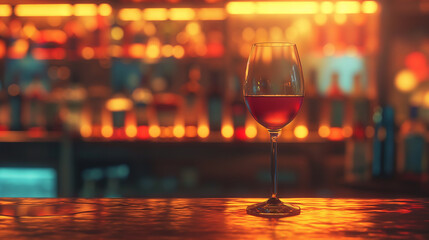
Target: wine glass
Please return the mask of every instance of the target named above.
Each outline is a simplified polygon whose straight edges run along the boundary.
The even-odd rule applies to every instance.
[[[247,213],[251,215],[266,217],[283,217],[296,215],[300,214],[300,207],[285,203],[279,200],[277,193],[277,142],[281,129],[294,119],[301,107],[304,95],[304,86],[301,65],[296,45],[292,43],[274,42],[253,44],[248,60],[244,85],[243,89],[246,105],[251,114],[258,123],[267,128],[270,135],[271,149],[271,167],[272,195],[268,200],[262,203],[258,203],[247,207]]]

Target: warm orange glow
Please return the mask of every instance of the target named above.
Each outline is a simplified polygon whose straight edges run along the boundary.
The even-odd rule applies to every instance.
[[[234,130],[232,126],[230,125],[226,125],[222,127],[221,132],[221,133],[224,138],[231,138],[234,134]]]
[[[320,26],[325,24],[327,21],[327,16],[324,14],[318,14],[314,16],[314,20],[316,24]]]
[[[408,70],[402,70],[396,75],[395,80],[395,85],[398,89],[399,90],[404,92],[408,92],[412,90],[416,87],[418,82],[416,77],[412,71]]]
[[[140,9],[136,8],[124,8],[119,10],[118,15],[119,19],[123,20],[124,21],[137,21],[141,19],[141,13]]]
[[[24,26],[22,30],[25,36],[29,38],[34,39],[33,37],[38,31],[34,24],[30,22],[31,23],[28,23]]]
[[[209,130],[208,126],[204,125],[200,126],[198,128],[198,136],[201,138],[206,138],[208,137],[210,133],[210,128]]]
[[[6,4],[0,4],[0,17],[7,17],[11,15],[12,11],[12,9],[10,5]]]
[[[106,108],[110,111],[116,112],[117,111],[126,111],[130,110],[133,106],[133,102],[129,99],[124,97],[114,97],[116,98],[109,99],[106,104]]]
[[[116,45],[112,45],[111,47],[110,45],[110,50],[109,48],[111,56],[116,57],[120,57],[122,56],[122,52],[123,50],[121,46]]]
[[[171,57],[173,54],[173,46],[172,46],[168,44],[167,44],[163,46],[162,45],[161,52],[164,57]]]
[[[257,135],[257,130],[255,126],[251,125],[249,127],[248,125],[245,129],[245,134],[247,138],[252,139],[256,137]]]
[[[90,47],[84,47],[82,50],[82,57],[87,60],[94,58],[94,53],[95,55],[94,49]]]
[[[154,24],[149,22],[150,23],[147,23],[143,26],[143,30],[145,34],[149,36],[153,36],[156,32],[157,30]]]
[[[197,18],[200,20],[223,20],[226,18],[226,14],[224,9],[222,8],[202,8],[198,10],[197,14]]]
[[[320,126],[318,132],[319,136],[323,138],[327,138],[330,134],[330,129],[329,127],[324,125],[325,126]]]
[[[197,127],[195,126],[187,126],[185,129],[185,136],[191,138],[193,138],[197,136]]]
[[[353,135],[353,131],[352,127],[348,126],[344,126],[346,127],[343,127],[343,136],[346,138],[348,138],[352,136]]]
[[[18,4],[15,8],[15,12],[16,16],[22,17],[41,16],[71,16],[73,11],[72,6],[73,5],[67,4]]]
[[[102,16],[109,16],[112,12],[112,8],[109,4],[105,3],[101,4],[100,4],[98,8],[98,13]]]
[[[154,44],[148,44],[147,48],[146,49],[146,56],[149,58],[158,58],[160,53],[160,49],[158,45]]]
[[[179,59],[183,58],[185,51],[184,53],[184,48],[182,46],[178,45],[176,45],[175,47],[174,45],[173,52],[173,56],[178,59]]]
[[[343,140],[344,137],[343,134],[342,128],[336,127],[332,127],[330,130],[330,132],[329,139],[333,141],[336,141]]]
[[[56,42],[60,44],[62,44],[66,42],[67,40],[67,36],[65,32],[61,30],[49,29],[45,30],[40,31],[41,37],[44,41],[49,42]]]
[[[23,58],[26,54],[29,47],[29,44],[27,40],[21,39],[19,39],[15,41],[12,46],[9,50],[9,57],[12,58]]]
[[[80,129],[80,133],[83,138],[87,138],[91,136],[92,134],[92,129],[90,125],[86,124],[85,124],[83,125],[82,125]]]
[[[375,1],[364,1],[362,4],[362,12],[368,14],[372,14],[377,12],[378,8],[378,3]]]
[[[161,133],[161,131],[159,126],[153,125],[154,126],[150,126],[149,129],[149,133],[150,137],[155,138],[159,137]]]
[[[125,130],[125,132],[127,136],[127,137],[132,138],[136,137],[137,133],[137,129],[135,125],[128,125]]]
[[[6,44],[2,41],[0,41],[0,58],[3,58],[5,56],[6,50]]]
[[[186,31],[189,35],[194,36],[198,34],[199,32],[200,34],[201,29],[200,25],[198,23],[194,22],[191,22],[187,24],[185,30],[186,28]]]
[[[176,138],[180,138],[184,137],[185,133],[185,129],[182,125],[179,125],[175,126],[173,130],[173,134]]]
[[[341,25],[344,24],[347,20],[347,16],[344,14],[337,14],[334,16],[334,20],[337,24]]]
[[[121,27],[116,26],[111,29],[111,37],[113,40],[117,40],[117,41],[122,39],[124,34],[124,32]]]
[[[360,3],[357,1],[337,1],[335,5],[335,9],[336,13],[341,14],[353,14],[360,13]]]
[[[323,52],[326,56],[330,56],[334,55],[335,51],[335,46],[333,44],[329,43],[327,44],[323,47]]]
[[[96,16],[97,14],[97,8],[96,4],[75,4],[74,7],[74,15],[77,16]]]
[[[34,48],[32,52],[33,55],[35,59],[43,60],[50,59],[55,59],[57,60],[64,59],[66,55],[65,49],[63,48],[54,48],[50,49],[44,48]]]
[[[257,6],[256,11],[257,14],[314,14],[318,12],[319,6],[317,2],[313,1],[304,1],[300,2],[293,1],[289,2],[256,2]]]
[[[325,14],[329,14],[333,13],[334,9],[334,5],[333,2],[327,1],[323,1],[325,2],[322,2],[320,6],[321,12]]]
[[[103,125],[101,132],[103,137],[106,138],[110,138],[113,134],[113,128],[110,126],[106,126],[108,125],[104,126]]]
[[[191,20],[195,19],[195,10],[194,10],[190,8],[171,8],[169,14],[170,12],[170,17],[169,15],[170,20]]]
[[[16,96],[20,93],[20,89],[19,85],[15,84],[11,84],[8,88],[7,91],[8,89],[8,94],[12,96]]]
[[[160,127],[160,137],[163,138],[169,138],[173,137],[173,127],[169,126],[171,127]]]
[[[256,3],[252,2],[230,2],[226,4],[226,9],[229,14],[254,14],[256,11]]]
[[[149,21],[162,21],[167,20],[168,11],[164,8],[147,8],[149,9],[145,9],[142,11],[143,19]]]
[[[306,126],[300,125],[296,127],[295,126],[294,133],[295,137],[301,139],[305,138],[307,137],[309,132],[308,133],[308,128]]]
[[[129,48],[129,55],[134,58],[140,58],[144,57],[144,53],[145,47],[143,44],[137,43],[133,43]]]

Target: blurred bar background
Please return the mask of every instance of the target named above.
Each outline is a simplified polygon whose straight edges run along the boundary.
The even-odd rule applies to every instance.
[[[339,1],[275,1],[171,0],[53,1],[14,0],[0,4],[0,197],[264,197],[269,195],[269,142],[267,130],[256,123],[248,112],[243,101],[241,86],[251,45],[256,42],[285,41],[297,43],[304,71],[306,94],[303,107],[296,119],[283,130],[279,147],[279,185],[281,197],[414,196],[429,196],[429,187],[427,146],[429,115],[429,0]]]

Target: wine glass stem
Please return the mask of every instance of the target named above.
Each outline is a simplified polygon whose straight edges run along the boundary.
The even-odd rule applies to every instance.
[[[271,158],[270,156],[271,164],[271,170],[272,190],[272,194],[271,198],[277,199],[277,188],[278,190],[277,179],[278,174],[277,167],[277,142],[280,131],[281,130],[269,130],[271,147]]]

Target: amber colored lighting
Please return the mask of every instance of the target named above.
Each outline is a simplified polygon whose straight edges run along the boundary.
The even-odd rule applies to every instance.
[[[360,3],[356,1],[337,1],[335,5],[335,12],[339,14],[355,14],[360,13]]]
[[[179,59],[183,58],[185,51],[184,53],[184,48],[182,46],[178,45],[176,45],[175,47],[174,45],[173,52],[173,56],[178,59]]]
[[[24,57],[27,52],[29,45],[28,41],[23,39],[19,39],[15,41],[11,49],[8,49],[11,51],[9,57],[14,58],[20,58]]]
[[[146,56],[149,58],[158,58],[160,53],[160,49],[158,45],[154,44],[149,44],[146,49]]]
[[[256,137],[257,135],[257,131],[256,127],[252,125],[253,126],[247,126],[245,129],[245,134],[247,138],[252,139]]]
[[[229,14],[254,14],[256,11],[256,3],[252,2],[230,2],[226,5],[226,9]]]
[[[169,16],[170,20],[191,20],[195,19],[195,10],[190,8],[171,8],[169,12]]]
[[[416,87],[418,82],[416,77],[412,71],[408,70],[402,70],[396,75],[395,80],[395,85],[398,89],[399,90],[403,92],[408,92],[412,90]]]
[[[300,2],[257,2],[256,13],[259,14],[314,14],[318,12],[319,8],[319,6],[317,2],[311,1],[304,1]]]
[[[68,4],[18,4],[15,8],[15,12],[16,16],[22,17],[43,16],[71,16],[73,11],[72,5]]]
[[[346,127],[343,127],[343,136],[346,138],[348,138],[352,136],[353,135],[353,131],[352,127],[348,126],[344,126]]]
[[[12,9],[10,5],[6,4],[0,4],[0,17],[7,17],[11,15],[12,11]]]
[[[0,58],[3,58],[6,52],[6,46],[4,42],[2,40],[0,43]]]
[[[204,125],[200,126],[199,125],[197,132],[199,137],[202,138],[206,138],[208,137],[210,133],[210,128],[209,130],[208,126]]]
[[[124,21],[137,21],[141,19],[141,10],[136,8],[124,8],[119,10],[118,15],[119,19],[120,19]]]
[[[144,53],[145,47],[144,45],[139,43],[134,43],[136,44],[132,44],[129,48],[129,55],[134,58],[140,58],[144,57]]]
[[[319,136],[323,138],[327,138],[330,134],[330,128],[327,126],[320,126],[318,132]]]
[[[325,1],[321,3],[320,6],[321,13],[328,14],[329,14],[333,13],[334,9],[334,4],[332,2],[328,1]]]
[[[107,101],[106,106],[106,108],[110,111],[114,112],[119,111],[126,111],[130,110],[133,106],[133,102],[130,99],[122,97],[115,97],[117,98],[113,98]]]
[[[323,14],[318,14],[314,16],[314,20],[316,24],[320,26],[325,24],[327,21],[327,16]]]
[[[343,140],[344,138],[343,132],[342,128],[336,127],[332,127],[330,130],[329,140],[336,141]]]
[[[22,30],[25,36],[29,38],[32,38],[33,40],[33,37],[38,31],[34,24],[32,23],[27,23],[23,28]]]
[[[367,14],[371,14],[376,13],[378,9],[378,5],[376,1],[364,1],[362,4],[362,12]]]
[[[346,23],[347,19],[347,15],[343,14],[337,14],[334,16],[334,20],[337,24],[342,25],[345,23]]]
[[[111,36],[113,40],[117,40],[117,41],[122,39],[124,34],[124,32],[121,27],[116,26],[111,29]]]
[[[104,126],[103,125],[101,132],[103,137],[108,138],[110,138],[113,134],[113,128],[110,126],[106,126],[108,125]]]
[[[159,137],[161,133],[161,130],[159,126],[153,125],[155,126],[150,126],[149,129],[149,133],[150,137],[155,138]]]
[[[167,20],[168,13],[167,9],[163,8],[147,8],[149,9],[145,9],[142,11],[143,19],[149,21],[162,21]]]
[[[93,48],[89,47],[84,47],[82,50],[82,57],[87,60],[91,59],[93,58],[95,53]]]
[[[309,132],[307,127],[302,125],[297,126],[294,130],[294,134],[296,138],[303,139],[307,137]]]
[[[74,15],[77,16],[96,16],[97,14],[97,8],[96,4],[75,4],[74,7]]]
[[[80,133],[82,137],[87,138],[91,136],[92,134],[92,129],[90,125],[86,124],[84,125],[82,125],[80,129]]]
[[[191,22],[187,24],[185,30],[186,28],[186,31],[189,35],[194,36],[198,34],[199,33],[200,33],[201,28],[199,24],[195,22]]]
[[[184,127],[180,125],[176,125],[173,130],[173,134],[176,138],[180,138],[184,137],[185,133],[185,129]]]
[[[197,11],[197,18],[200,20],[223,20],[226,18],[226,14],[224,9],[222,8],[202,8]]]
[[[109,4],[105,3],[98,5],[98,13],[102,16],[109,16],[112,12],[112,8]]]
[[[173,54],[173,46],[172,46],[168,44],[164,45],[163,45],[161,49],[161,52],[164,57],[171,57]]]
[[[132,138],[136,137],[137,135],[137,127],[134,125],[128,125],[125,130],[125,132],[127,136],[127,137]]]
[[[234,131],[233,127],[229,125],[226,125],[222,127],[221,132],[222,136],[225,138],[230,138],[234,135]]]
[[[46,30],[40,31],[40,33],[43,37],[44,41],[49,42],[56,42],[60,44],[62,44],[66,42],[67,40],[67,36],[65,32],[61,30],[50,29]]]
[[[185,129],[185,136],[189,138],[193,138],[197,136],[197,127],[195,126],[187,126]]]

